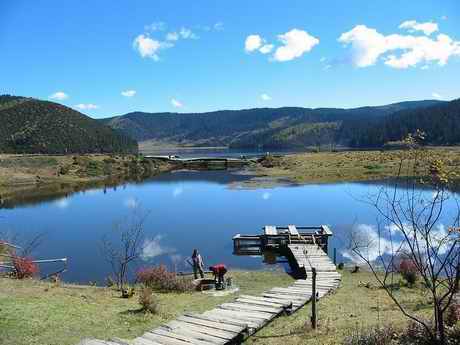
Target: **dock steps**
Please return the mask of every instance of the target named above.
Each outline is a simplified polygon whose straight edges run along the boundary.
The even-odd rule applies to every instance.
[[[324,251],[316,245],[306,244],[308,245],[289,245],[289,248],[299,264],[306,268],[307,278],[297,280],[291,285],[287,287],[276,287],[257,296],[242,294],[236,297],[234,301],[224,303],[209,311],[199,314],[191,313],[180,316],[174,320],[152,330],[133,340],[130,344],[137,345],[210,345],[240,344],[245,338],[253,334],[279,316],[293,313],[304,306],[311,300],[312,286],[311,274],[307,274],[314,266],[317,270],[317,277],[316,286],[318,299],[338,288],[341,280],[341,275],[336,271],[334,266]],[[124,343],[96,340],[86,340],[78,345],[119,345]]]

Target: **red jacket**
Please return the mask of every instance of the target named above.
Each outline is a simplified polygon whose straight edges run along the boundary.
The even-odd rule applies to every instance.
[[[210,269],[213,273],[217,275],[221,274],[225,274],[227,271],[226,266],[223,264],[218,264],[211,266]]]

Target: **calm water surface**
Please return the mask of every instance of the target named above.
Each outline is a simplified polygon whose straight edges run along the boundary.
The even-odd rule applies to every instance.
[[[296,186],[283,186],[266,189],[246,189],[235,187],[234,183],[248,178],[224,171],[204,172],[181,171],[162,175],[141,184],[130,184],[111,189],[97,189],[78,193],[62,199],[9,209],[0,210],[1,230],[17,233],[26,238],[40,232],[46,234],[45,241],[34,253],[35,258],[69,257],[69,271],[63,275],[63,279],[76,282],[101,281],[110,274],[110,269],[103,259],[100,249],[101,238],[105,235],[111,236],[115,223],[125,220],[137,208],[149,213],[145,224],[146,246],[143,260],[138,265],[162,263],[180,270],[189,270],[184,259],[190,255],[193,248],[199,248],[207,265],[223,262],[233,268],[257,269],[264,266],[260,257],[237,257],[232,255],[232,238],[236,233],[259,234],[262,226],[267,224],[280,225],[294,224],[301,225],[313,225],[328,224],[334,232],[331,248],[336,247],[339,253],[346,246],[348,230],[352,224],[375,224],[376,214],[373,208],[359,200],[381,187],[377,184],[346,183]]]

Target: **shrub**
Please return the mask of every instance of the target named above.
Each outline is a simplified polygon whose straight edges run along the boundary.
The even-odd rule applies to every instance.
[[[156,314],[158,310],[158,303],[154,296],[153,297],[153,292],[151,288],[149,287],[143,287],[140,292],[139,297],[139,304],[141,305],[141,309],[145,312],[149,312],[153,314]]]
[[[418,277],[417,274],[417,269],[415,263],[410,259],[402,259],[399,264],[399,272],[406,281],[407,282],[409,286],[413,286],[415,284]]]
[[[179,277],[178,278],[174,272],[169,272],[164,265],[156,266],[142,269],[137,272],[137,280],[142,283],[146,286],[156,290],[181,292],[192,291],[194,287],[191,280],[185,278]]]
[[[428,332],[422,324],[415,322],[411,322],[408,326],[400,336],[400,344],[409,345],[431,345],[432,343],[430,336]],[[428,326],[433,327],[429,321],[425,321]]]
[[[378,327],[372,328],[365,330],[359,330],[355,333],[345,338],[344,345],[386,345],[395,344],[395,340],[397,339],[398,335],[394,328],[391,326],[386,326],[384,327]]]
[[[452,303],[447,310],[446,318],[445,321],[448,326],[453,326],[457,324],[460,320],[460,304],[458,303]]]
[[[38,273],[38,266],[34,263],[33,263],[31,258],[25,257],[21,257],[14,255],[12,257],[12,263],[14,267],[17,280],[18,279],[30,278],[32,277]]]

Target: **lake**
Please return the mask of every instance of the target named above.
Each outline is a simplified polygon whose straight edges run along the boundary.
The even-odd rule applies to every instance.
[[[342,253],[347,244],[349,229],[353,226],[360,226],[369,231],[375,231],[376,212],[373,207],[361,201],[368,194],[376,191],[382,184],[358,183],[345,183],[278,186],[271,188],[245,189],[239,184],[250,177],[225,171],[180,171],[161,175],[139,184],[128,184],[109,189],[97,189],[80,192],[58,200],[39,202],[32,205],[0,210],[1,231],[18,234],[24,239],[29,238],[38,233],[45,233],[44,241],[33,254],[36,259],[69,257],[69,270],[62,276],[65,281],[85,283],[92,281],[102,282],[110,273],[110,268],[103,258],[100,248],[102,236],[113,236],[115,224],[127,219],[134,211],[148,213],[145,224],[146,240],[143,261],[137,264],[141,266],[162,263],[178,270],[191,270],[183,260],[191,255],[193,248],[198,248],[203,255],[206,265],[225,263],[231,268],[256,269],[265,267],[260,257],[238,257],[232,255],[232,238],[236,233],[257,234],[263,225],[317,225],[328,224],[334,233],[330,248],[338,248],[338,259],[342,261]],[[53,268],[42,266],[44,274]],[[430,197],[431,190],[423,190],[425,194]]]

